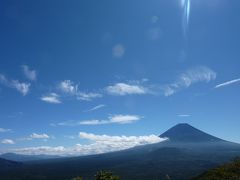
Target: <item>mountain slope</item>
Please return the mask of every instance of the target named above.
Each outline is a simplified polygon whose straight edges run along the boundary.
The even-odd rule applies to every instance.
[[[240,145],[238,144],[225,141],[207,134],[189,125],[184,125],[180,124],[172,128],[161,135],[171,136],[169,141],[149,145],[141,146],[121,151],[103,154],[87,156],[67,158],[62,158],[51,160],[38,161],[25,164],[25,166],[18,168],[9,172],[0,173],[0,178],[7,180],[8,179],[39,179],[39,177],[44,177],[44,179],[59,179],[57,180],[70,179],[74,177],[81,176],[85,179],[92,179],[93,175],[100,170],[109,170],[114,172],[120,176],[122,180],[129,180],[136,179],[140,180],[165,179],[167,174],[171,179],[189,179],[209,169],[217,166],[222,163],[224,163],[236,156],[240,156]],[[192,140],[194,136],[197,140],[196,141]],[[182,132],[183,128],[187,133]]]
[[[208,134],[202,131],[195,128],[188,124],[182,123],[183,124],[178,124],[175,126],[171,128],[159,136],[162,137],[168,137],[171,142],[209,142],[216,142],[225,141],[221,139]]]
[[[195,178],[192,179],[194,180],[210,180],[208,179],[217,180],[236,180],[240,179],[240,159],[238,158],[231,162],[213,169],[211,169],[198,176]]]
[[[1,158],[0,159],[0,172],[7,169],[19,167],[23,164],[18,162],[8,160]]]

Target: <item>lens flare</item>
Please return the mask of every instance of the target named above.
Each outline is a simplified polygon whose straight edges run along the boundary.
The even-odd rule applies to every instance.
[[[186,36],[188,28],[190,15],[191,4],[190,0],[182,0],[183,16],[183,31],[185,36]]]

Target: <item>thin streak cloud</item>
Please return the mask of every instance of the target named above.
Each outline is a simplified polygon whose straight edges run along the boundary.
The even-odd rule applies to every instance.
[[[135,95],[133,94],[137,95],[146,94],[149,92],[147,88],[142,85],[138,84],[122,83],[116,83],[116,84],[108,86],[105,88],[106,92],[111,95],[121,96],[128,95]]]
[[[46,95],[43,95],[40,99],[45,102],[53,104],[58,104],[62,103],[60,99],[58,94],[54,93],[50,93]]]
[[[85,111],[83,112],[89,112],[94,111],[105,107],[107,106],[103,104],[99,104],[101,105],[98,105],[92,108]]]
[[[54,126],[71,126],[88,125],[96,125],[113,124],[128,124],[133,123],[142,119],[143,117],[136,115],[127,115],[117,114],[119,115],[114,115],[107,117],[109,118],[104,120],[94,119],[90,120],[76,121],[68,121],[62,122],[55,124],[52,123],[49,125]]]
[[[178,117],[190,117],[192,115],[188,114],[179,114]]]
[[[238,79],[231,80],[220,84],[219,84],[214,87],[217,88],[228,86],[239,82],[240,82],[240,78]]]

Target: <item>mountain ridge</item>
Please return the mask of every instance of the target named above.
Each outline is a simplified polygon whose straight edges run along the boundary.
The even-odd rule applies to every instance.
[[[54,155],[46,155],[42,154],[36,155],[28,155],[13,153],[2,153],[4,154],[0,154],[0,158],[2,158],[7,160],[21,162],[34,161],[38,160],[53,159],[60,158],[60,156]]]

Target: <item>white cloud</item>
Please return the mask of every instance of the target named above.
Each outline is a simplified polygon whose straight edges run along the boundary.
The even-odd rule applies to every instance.
[[[59,83],[59,89],[65,93],[71,94],[74,95],[78,92],[78,85],[74,85],[74,83],[70,80],[65,80]]]
[[[9,139],[4,139],[0,142],[3,144],[15,144],[15,142],[13,140]]]
[[[112,52],[113,56],[117,58],[119,58],[123,57],[123,56],[125,53],[125,47],[121,44],[117,44],[113,47]]]
[[[207,67],[202,66],[198,66],[198,67],[190,69],[180,75],[176,81],[174,83],[166,85],[161,88],[164,92],[165,97],[166,96],[170,96],[177,92],[181,90],[189,87],[193,84],[200,82],[207,82],[207,83],[213,80],[215,80],[216,76],[216,74],[214,71]]]
[[[90,101],[95,98],[99,98],[102,97],[102,94],[97,93],[93,93],[89,92],[91,93],[78,92],[77,95],[77,99],[79,100]]]
[[[55,93],[50,93],[50,94],[42,96],[40,99],[43,101],[54,104],[60,104],[61,102],[60,98],[59,100],[59,95]]]
[[[92,108],[85,111],[83,112],[89,112],[97,110],[105,107],[107,105],[101,104],[99,105],[98,105]]]
[[[40,139],[44,141],[46,141],[51,138],[55,138],[54,137],[50,137],[50,136],[44,133],[43,134],[33,133],[27,137],[19,138],[16,140],[23,141],[30,141],[36,139]]]
[[[147,94],[149,92],[147,88],[139,84],[132,84],[120,83],[116,83],[116,84],[108,86],[105,88],[108,94],[115,95],[119,95],[121,96],[126,95],[139,94],[137,95],[143,94]]]
[[[10,129],[0,128],[0,133],[9,132],[12,130]]]
[[[99,120],[95,119],[91,120],[77,121],[69,121],[61,122],[53,125],[56,126],[70,126],[87,125],[95,125],[112,124],[127,124],[132,123],[138,121],[143,118],[143,117],[136,115],[122,115],[121,114],[117,115],[109,116],[107,120]]]
[[[22,65],[22,69],[24,74],[29,80],[34,81],[36,80],[37,75],[35,70],[30,70],[30,68],[26,65]]]
[[[29,91],[30,87],[31,84],[29,83],[22,83],[17,80],[13,80],[11,83],[11,86],[21,93],[22,93],[23,96],[27,95]]]
[[[238,79],[231,80],[220,84],[219,84],[214,87],[217,88],[218,88],[230,85],[236,83],[240,82],[240,78]]]
[[[76,124],[81,125],[96,125],[109,124],[109,121],[107,120],[87,120],[83,121],[80,121]]]
[[[30,136],[31,139],[49,139],[50,138],[49,135],[48,135],[44,133],[42,134],[32,133]]]
[[[110,116],[109,121],[110,119],[110,123],[113,123],[126,124],[134,122],[140,120],[142,117],[135,115],[112,115],[114,116]]]
[[[31,84],[30,83],[26,83],[20,82],[17,80],[8,80],[4,75],[0,74],[0,83],[10,88],[16,89],[18,91],[24,96],[27,95],[30,89]]]
[[[192,115],[186,114],[179,114],[178,117],[190,117]]]
[[[33,147],[21,148],[13,150],[11,151],[13,152],[21,154],[32,155],[39,155],[43,154],[48,155],[67,155],[68,153],[67,149],[62,146],[53,147],[47,146],[40,146],[38,147]]]
[[[90,101],[95,98],[99,98],[102,97],[102,94],[90,92],[83,92],[79,90],[78,85],[77,85],[73,82],[70,80],[65,80],[61,82],[60,82],[58,86],[58,87],[61,91],[62,92],[66,94],[67,95],[77,97],[75,98],[79,100]]]
[[[83,155],[96,154],[117,151],[130,148],[141,145],[152,144],[161,142],[166,140],[166,138],[161,138],[155,135],[143,136],[117,136],[101,135],[97,135],[89,133],[84,132],[80,132],[78,136],[82,139],[90,140],[90,144],[76,144],[75,146],[66,148],[66,147],[61,146],[53,147],[46,146],[36,147],[22,148],[13,150],[14,152],[22,154],[35,154],[66,155]]]
[[[143,136],[117,136],[101,135],[97,135],[90,133],[80,132],[79,135],[79,137],[85,139],[96,142],[96,143],[109,145],[113,147],[117,147],[118,145],[118,148],[124,149],[140,145],[151,144],[160,142],[162,139],[159,137],[155,135]]]

